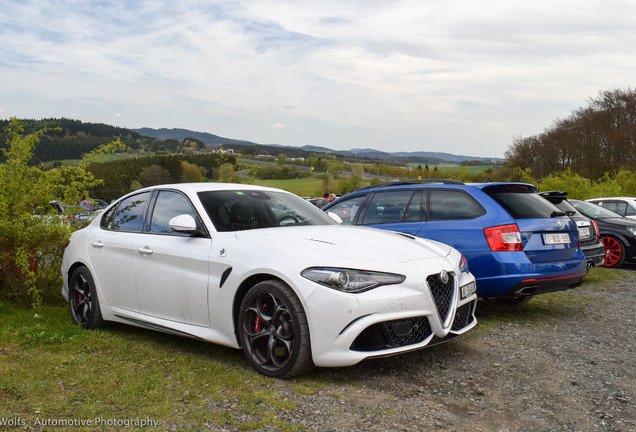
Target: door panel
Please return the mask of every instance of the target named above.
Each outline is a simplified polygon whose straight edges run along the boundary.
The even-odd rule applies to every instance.
[[[201,326],[209,326],[208,303],[208,266],[211,242],[210,238],[201,238],[166,235],[143,234],[137,242],[135,251],[137,255],[136,282],[141,312],[159,318]]]
[[[202,228],[199,216],[186,196],[174,190],[163,190],[158,192],[153,205],[148,231],[141,234],[135,246],[136,257],[136,284],[141,312],[159,318],[206,327],[210,325],[208,307],[209,260],[211,241],[209,237],[198,237],[171,231],[168,223],[173,217],[186,214],[192,216]]]
[[[134,311],[139,311],[139,306],[135,284],[135,264],[137,256],[134,246],[140,233],[99,230],[95,230],[89,239],[87,247],[89,257],[94,274],[94,279],[99,286],[102,296],[100,300],[109,305],[115,306]]]

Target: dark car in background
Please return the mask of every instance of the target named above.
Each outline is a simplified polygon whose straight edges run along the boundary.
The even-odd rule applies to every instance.
[[[599,236],[605,247],[606,253],[604,266],[609,267],[621,267],[627,262],[636,262],[636,220],[630,219],[617,214],[612,211],[587,201],[573,200],[568,201],[579,211],[596,222],[599,230]]]
[[[573,219],[577,226],[582,250],[586,258],[586,266],[589,268],[593,266],[600,266],[604,264],[605,258],[605,248],[600,239],[598,227],[595,221],[586,216],[581,213],[568,202],[567,197],[567,192],[563,191],[551,191],[547,192],[540,192],[539,194],[555,205]]]
[[[466,184],[452,180],[408,181],[374,185],[354,191],[322,209],[337,216],[346,224],[369,226],[435,240],[451,245],[462,252],[467,259],[470,270],[476,277],[478,297],[495,298],[508,303],[517,303],[526,301],[536,294],[569,289],[581,284],[586,273],[585,258],[579,246],[579,234],[575,222],[559,209],[539,195],[535,186],[524,183],[494,183]]]

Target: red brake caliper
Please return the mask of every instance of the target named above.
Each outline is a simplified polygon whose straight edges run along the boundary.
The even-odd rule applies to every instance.
[[[262,329],[262,322],[260,318],[261,317],[256,316],[254,320],[254,332],[259,334]]]

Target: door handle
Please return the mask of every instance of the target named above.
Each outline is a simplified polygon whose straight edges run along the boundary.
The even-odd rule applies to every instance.
[[[139,253],[146,255],[147,254],[151,254],[155,252],[147,246],[143,246],[145,247],[139,248],[137,249]]]
[[[100,248],[104,247],[104,245],[101,240],[97,240],[99,241],[92,242],[91,245],[92,246],[96,248]]]

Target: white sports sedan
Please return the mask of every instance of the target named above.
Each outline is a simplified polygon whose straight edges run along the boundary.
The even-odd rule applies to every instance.
[[[62,292],[70,307],[71,318],[85,328],[94,329],[111,320],[242,349],[254,369],[266,376],[285,378],[302,373],[314,366],[331,367],[353,365],[366,358],[392,355],[444,342],[475,327],[475,282],[461,253],[445,244],[381,230],[340,225],[315,206],[286,191],[247,185],[202,183],[155,186],[134,192],[114,202],[86,227],[74,233],[65,251],[61,270],[64,283]]]

